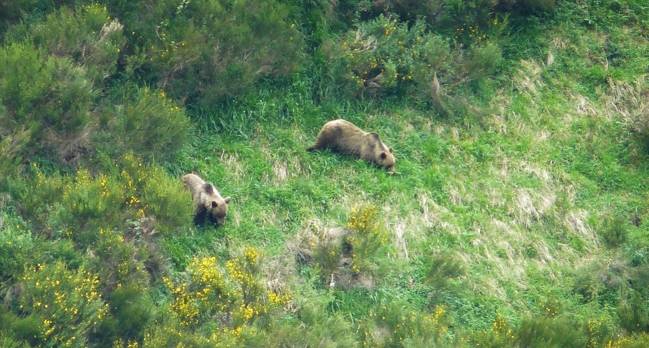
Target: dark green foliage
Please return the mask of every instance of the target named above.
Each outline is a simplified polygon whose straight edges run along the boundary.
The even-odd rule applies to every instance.
[[[16,340],[16,342],[11,342],[17,347],[23,346],[17,343],[21,341],[26,344],[27,342],[31,346],[42,344],[44,342],[44,338],[42,334],[41,317],[31,315],[22,318],[9,313],[0,313],[0,331],[5,330],[12,333],[12,335]],[[12,347],[12,345],[2,341],[2,333],[0,333],[0,343],[4,347]]]
[[[14,279],[23,272],[23,268],[31,262],[30,259],[33,254],[34,242],[31,234],[21,219],[12,219],[8,216],[4,214],[0,214],[0,282]]]
[[[361,23],[357,29],[350,31],[338,40],[323,44],[322,53],[327,59],[326,68],[330,85],[322,92],[326,95],[363,98],[372,97],[401,96],[427,105],[430,101],[443,114],[445,106],[434,104],[448,104],[447,97],[455,95],[470,82],[480,81],[489,77],[496,71],[502,60],[499,46],[492,42],[486,41],[477,44],[465,51],[451,49],[449,41],[441,36],[428,32],[423,22],[418,21],[410,25],[380,15],[377,19]],[[436,74],[438,83],[433,82]]]
[[[613,217],[608,217],[603,220],[603,223],[600,229],[600,236],[606,245],[610,247],[617,247],[623,244],[627,239],[628,232],[627,227],[624,216],[617,215]]]
[[[330,70],[329,75],[333,77],[332,90],[347,96],[381,96],[387,94],[404,94],[413,88],[430,96],[430,82],[435,71],[441,76],[449,71],[451,55],[448,42],[441,37],[426,32],[423,23],[418,23],[411,27],[382,16],[375,20],[362,23],[358,29],[349,32],[338,41],[327,43],[323,49]]]
[[[649,309],[647,292],[646,289],[640,289],[640,291],[630,290],[626,297],[620,303],[617,309],[618,315],[620,319],[620,323],[622,327],[631,332],[645,332],[649,331]]]
[[[0,49],[0,99],[4,109],[0,113],[0,136],[21,137],[22,132],[28,132],[29,141],[20,154],[27,156],[48,154],[63,162],[72,160],[76,156],[75,149],[83,140],[82,131],[91,119],[91,105],[94,94],[91,83],[86,77],[84,70],[66,58],[46,57],[30,44],[11,44]]]
[[[473,39],[492,34],[498,31],[498,22],[510,15],[519,16],[526,16],[531,14],[540,15],[555,10],[555,0],[470,0],[466,1],[450,0],[437,1],[433,0],[387,0],[383,1],[358,1],[357,10],[362,16],[375,16],[380,13],[386,15],[394,15],[404,21],[413,22],[423,19],[430,28],[452,34],[469,44]]]
[[[107,130],[98,134],[99,140],[108,145],[103,151],[116,156],[131,152],[148,161],[169,161],[175,158],[179,151],[188,143],[191,126],[188,118],[180,107],[166,97],[163,91],[154,91],[147,88],[135,88],[122,91],[123,97],[114,108],[108,109],[102,119]]]
[[[117,71],[117,60],[125,40],[122,33],[123,28],[119,21],[110,19],[106,8],[99,5],[88,5],[73,10],[67,7],[63,7],[47,16],[44,20],[30,25],[26,24],[14,27],[7,35],[10,41],[22,42],[27,41],[53,55],[69,57],[79,64],[85,67],[88,78],[98,85]]]
[[[109,307],[112,315],[115,321],[113,324],[117,333],[123,340],[128,341],[134,339],[139,341],[143,339],[144,328],[145,329],[152,317],[152,302],[147,298],[146,289],[126,285],[116,289],[111,293],[109,301]]]
[[[134,32],[140,40],[132,49],[140,51],[147,56],[137,70],[144,79],[161,87],[179,101],[196,103],[205,106],[249,92],[254,84],[264,77],[278,79],[290,76],[298,68],[301,56],[302,39],[295,26],[287,21],[288,8],[274,0],[252,1],[200,0],[183,2],[163,1],[150,5],[144,1],[137,3],[135,13],[142,13],[145,17],[125,18],[126,30]]]
[[[525,347],[585,347],[587,340],[574,321],[564,318],[551,319],[547,318],[535,318],[524,320],[520,325],[516,334],[516,342],[518,346]]]

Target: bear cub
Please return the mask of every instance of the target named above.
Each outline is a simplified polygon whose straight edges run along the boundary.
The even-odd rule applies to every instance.
[[[225,221],[229,203],[231,198],[227,197],[223,198],[213,184],[206,182],[196,174],[191,173],[183,176],[182,181],[186,187],[191,191],[194,208],[194,222],[197,224],[203,224],[207,218],[213,223],[222,225]]]
[[[327,148],[340,153],[353,155],[384,168],[393,174],[396,160],[391,149],[383,143],[377,133],[369,132],[364,131],[350,122],[343,119],[337,119],[326,123],[319,132],[315,144],[307,149],[309,151],[314,151]]]

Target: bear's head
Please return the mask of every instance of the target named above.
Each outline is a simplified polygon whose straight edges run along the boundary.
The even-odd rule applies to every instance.
[[[394,167],[396,162],[396,158],[394,157],[392,149],[382,142],[378,134],[376,133],[370,133],[369,135],[375,143],[374,150],[374,162],[378,165],[384,168],[390,172],[394,172]]]
[[[231,198],[227,197],[223,198],[212,184],[208,183],[204,183],[203,188],[204,194],[201,200],[201,202],[208,213],[210,219],[218,224],[224,224],[227,213],[229,203]]]

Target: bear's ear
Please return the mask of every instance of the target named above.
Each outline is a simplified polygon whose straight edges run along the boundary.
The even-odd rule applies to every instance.
[[[386,152],[381,152],[380,157],[382,159],[386,159],[387,155]]]
[[[212,208],[216,208],[218,205],[219,204],[215,201],[212,201],[211,204]]]
[[[226,203],[226,204],[230,204],[229,203],[231,199],[231,197],[227,196],[229,197],[225,197],[224,200]]]
[[[378,134],[374,132],[372,132],[368,134],[372,137],[372,139],[379,141],[380,139]]]
[[[203,186],[204,191],[208,194],[212,194],[214,193],[213,186],[209,183],[205,183]]]

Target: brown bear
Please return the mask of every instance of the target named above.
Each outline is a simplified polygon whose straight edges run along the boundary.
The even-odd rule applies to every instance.
[[[201,225],[207,217],[213,223],[222,225],[225,221],[229,203],[231,198],[229,197],[222,198],[220,194],[213,184],[206,182],[195,174],[191,173],[183,176],[182,180],[186,187],[191,191],[195,211],[194,222]]]
[[[349,122],[343,119],[339,119],[328,122],[323,126],[318,135],[315,144],[307,149],[309,151],[314,151],[326,148],[342,153],[357,156],[364,160],[374,163],[379,166],[384,168],[393,173],[396,160],[391,149],[382,142],[377,133],[366,132]]]

